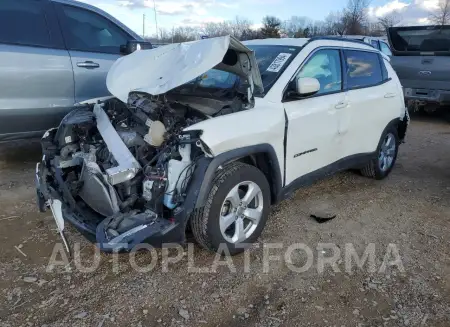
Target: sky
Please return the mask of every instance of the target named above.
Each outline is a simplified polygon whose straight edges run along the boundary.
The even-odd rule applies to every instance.
[[[143,15],[146,14],[145,27],[146,35],[156,34],[155,13],[154,8],[156,7],[156,17],[159,29],[164,28],[170,30],[174,27],[183,26],[199,26],[208,22],[219,22],[233,19],[237,16],[249,19],[257,27],[265,15],[273,15],[285,21],[294,15],[299,16],[306,16],[314,20],[323,20],[330,12],[342,9],[346,4],[348,0],[218,0],[78,0],[97,6],[115,17],[142,36],[143,24]],[[402,20],[401,25],[427,24],[430,10],[437,8],[439,0],[372,0],[368,10],[370,19],[375,20],[397,10]]]

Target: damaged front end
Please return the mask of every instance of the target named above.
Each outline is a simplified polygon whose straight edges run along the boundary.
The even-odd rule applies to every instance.
[[[207,118],[197,111],[168,102],[151,101],[144,96],[136,95],[128,106],[114,98],[94,105],[87,105],[73,111],[65,117],[58,129],[49,130],[42,139],[43,160],[38,164],[36,174],[40,210],[46,210],[46,204],[61,203],[59,209],[52,205],[52,210],[59,210],[66,221],[71,223],[90,240],[98,243],[100,248],[105,251],[131,250],[135,245],[146,242],[157,246],[164,242],[183,242],[187,218],[195,205],[195,189],[199,188],[202,178],[196,178],[198,186],[190,187],[193,176],[203,174],[210,160],[206,145],[200,139],[201,131],[183,131],[183,129]]]
[[[90,240],[98,243],[100,248],[105,251],[129,250],[139,243],[148,243],[157,246],[164,242],[184,242],[187,219],[196,205],[196,201],[207,167],[213,155],[208,147],[201,139],[201,131],[195,129],[195,124],[219,116],[252,108],[254,104],[253,91],[262,91],[262,82],[253,52],[233,37],[228,36],[181,44],[174,44],[150,50],[139,51],[118,60],[111,69],[107,78],[108,89],[114,96],[102,102],[83,105],[68,114],[57,129],[49,130],[42,139],[43,158],[37,167],[36,176],[39,207],[44,211],[49,204],[62,234],[65,221],[69,221]],[[215,75],[221,83],[205,89],[204,85],[214,81]],[[210,70],[215,70],[209,78],[208,83],[204,82]]]

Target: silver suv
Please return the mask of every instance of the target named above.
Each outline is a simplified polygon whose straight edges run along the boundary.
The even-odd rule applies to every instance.
[[[85,100],[109,95],[106,85],[106,77],[110,67],[119,56],[132,52],[138,45],[142,48],[152,47],[149,43],[144,42],[139,36],[117,20],[103,11],[90,5],[70,0],[0,0],[0,141],[40,136],[49,128],[57,126],[65,115],[74,108],[74,104]]]

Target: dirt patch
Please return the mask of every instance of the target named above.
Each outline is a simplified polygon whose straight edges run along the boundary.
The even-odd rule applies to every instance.
[[[68,268],[57,267],[51,272],[45,272],[54,246],[60,240],[50,213],[38,214],[35,203],[34,176],[35,163],[40,157],[39,142],[17,142],[0,146],[0,326],[290,326],[450,326],[450,150],[450,124],[424,119],[413,121],[392,175],[384,181],[374,181],[350,172],[343,173],[299,191],[290,199],[273,208],[268,224],[257,247],[250,252],[249,271],[244,271],[244,255],[233,258],[234,272],[224,266],[219,266],[216,272],[202,273],[189,272],[188,255],[164,273],[161,259],[151,272],[138,272],[133,269],[127,255],[119,257],[119,269],[114,271],[112,257],[102,254],[99,268],[90,273],[75,270],[72,263]],[[376,246],[376,272],[356,268],[346,273],[344,254],[335,272],[329,267],[322,273],[318,272],[316,263],[319,255],[329,256],[329,249],[316,249],[320,243],[334,243],[344,252],[347,243],[351,243],[360,255],[371,242]],[[282,243],[284,248],[271,250],[271,254],[284,254],[289,245],[302,242],[313,250],[314,267],[303,273],[293,271],[282,261],[271,261],[268,274],[264,272],[262,243]],[[397,267],[387,268],[385,273],[378,273],[390,244],[396,244],[405,270],[401,272]],[[68,230],[70,243],[81,242],[83,264],[92,265],[94,248],[72,229]],[[209,268],[213,266],[215,255],[194,246],[196,268]],[[309,214],[322,207],[335,210],[338,218],[324,224],[318,224]],[[135,261],[142,267],[152,261],[150,253],[139,253]],[[299,268],[305,259],[299,251],[292,261]],[[161,258],[161,249],[156,253]]]

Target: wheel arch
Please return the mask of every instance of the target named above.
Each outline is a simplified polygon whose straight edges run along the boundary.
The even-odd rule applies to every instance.
[[[277,202],[278,195],[282,187],[282,180],[280,167],[274,148],[269,144],[260,144],[251,146],[235,149],[222,153],[215,157],[209,164],[200,187],[196,203],[195,208],[200,208],[204,206],[208,195],[211,189],[213,180],[217,170],[221,166],[236,161],[240,161],[254,166],[262,171],[268,180],[271,191],[271,202],[272,204]]]
[[[395,128],[397,132],[400,142],[403,142],[405,138],[408,125],[409,121],[407,114],[405,114],[405,116],[401,118],[396,118],[390,121],[385,128],[382,133],[380,137],[380,141],[381,140],[381,136],[385,134],[387,130],[391,128]]]

